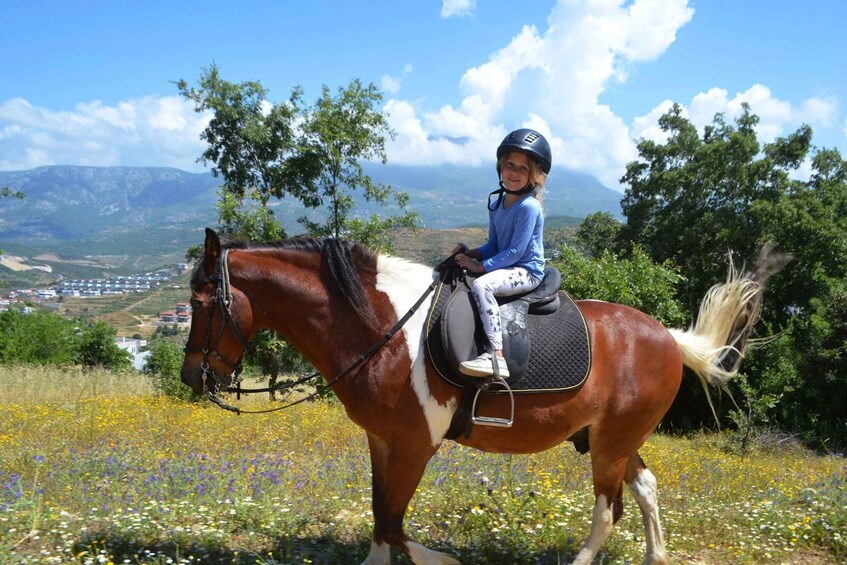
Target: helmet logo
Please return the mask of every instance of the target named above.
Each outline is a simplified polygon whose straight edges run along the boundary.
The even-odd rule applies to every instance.
[[[530,132],[525,138],[526,142],[531,144],[535,142],[540,136],[538,133],[534,132]]]

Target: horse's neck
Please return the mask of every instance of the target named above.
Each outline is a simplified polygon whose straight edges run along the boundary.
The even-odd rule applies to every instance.
[[[256,268],[245,270],[246,275],[232,282],[246,294],[253,310],[254,320],[254,330],[271,329],[278,332],[322,372],[335,370],[335,358],[347,358],[345,348],[358,347],[372,335],[364,323],[336,299],[332,283],[322,279],[319,257],[288,252],[270,259],[260,256],[254,260]]]

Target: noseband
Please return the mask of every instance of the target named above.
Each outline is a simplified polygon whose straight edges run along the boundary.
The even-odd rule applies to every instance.
[[[208,304],[209,316],[203,344],[200,348],[185,346],[184,353],[203,353],[203,360],[201,364],[203,389],[204,393],[208,391],[207,380],[210,376],[214,382],[214,392],[229,385],[223,382],[211,368],[209,362],[209,355],[213,356],[230,369],[234,380],[243,369],[242,365],[244,354],[249,347],[249,343],[242,335],[232,317],[231,306],[233,299],[230,286],[228,265],[227,260],[230,249],[225,249],[221,254],[214,274],[208,278],[209,282],[214,283],[215,287]],[[243,349],[242,353],[234,363],[230,361],[220,354],[217,349],[228,326]],[[220,311],[222,319],[221,327],[216,339],[212,340],[212,328],[216,311]]]

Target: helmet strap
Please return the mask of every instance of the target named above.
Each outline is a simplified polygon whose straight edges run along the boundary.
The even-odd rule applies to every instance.
[[[499,183],[500,189],[491,192],[488,197],[488,210],[493,211],[500,207],[507,194],[522,195],[532,192],[536,187],[529,182],[525,187],[516,191],[511,191],[506,188],[502,180],[500,180]],[[491,197],[497,193],[498,197],[493,207],[491,204]]]

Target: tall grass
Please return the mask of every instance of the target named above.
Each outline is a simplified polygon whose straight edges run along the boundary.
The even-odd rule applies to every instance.
[[[369,551],[371,525],[370,466],[364,434],[346,418],[342,407],[332,403],[309,403],[281,413],[239,417],[207,405],[185,403],[154,396],[143,376],[51,369],[0,367],[0,563],[360,563]],[[783,452],[759,451],[743,458],[726,452],[724,436],[702,435],[686,439],[655,435],[641,451],[659,481],[661,513],[672,562],[725,563],[834,563],[846,560],[847,500],[844,457],[819,457],[797,449]],[[493,455],[470,450],[448,442],[431,462],[413,500],[407,519],[408,534],[427,546],[449,552],[465,563],[559,563],[571,560],[588,533],[593,502],[589,457],[578,455],[569,444],[532,456]],[[606,564],[642,561],[644,547],[640,516],[631,498],[625,495],[626,510],[598,560]]]

